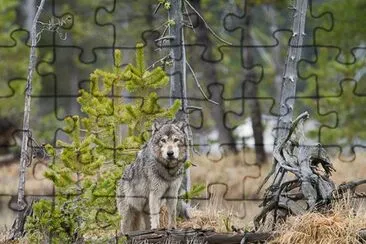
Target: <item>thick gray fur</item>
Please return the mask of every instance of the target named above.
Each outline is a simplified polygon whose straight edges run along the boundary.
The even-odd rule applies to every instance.
[[[127,166],[122,177],[117,186],[117,205],[119,213],[122,217],[121,224],[121,230],[123,234],[132,231],[147,229],[154,229],[158,228],[160,224],[159,213],[162,205],[165,201],[168,212],[168,228],[176,228],[176,209],[179,189],[183,179],[184,169],[184,164],[187,158],[187,139],[184,130],[185,123],[179,122],[167,121],[163,123],[155,123],[153,127],[152,137],[137,155],[135,162],[131,165]]]

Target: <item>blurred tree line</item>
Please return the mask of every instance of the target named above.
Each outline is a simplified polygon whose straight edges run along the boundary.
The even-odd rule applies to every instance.
[[[190,105],[203,108],[201,112],[197,110],[190,115],[192,126],[202,128],[194,130],[193,134],[206,134],[215,129],[219,132],[218,141],[226,152],[236,152],[246,145],[232,146],[239,140],[232,131],[248,117],[251,121],[256,145],[257,163],[263,162],[265,158],[263,147],[263,115],[277,115],[279,96],[288,41],[292,34],[288,30],[291,22],[289,18],[291,1],[271,0],[230,1],[192,0],[191,4],[219,37],[233,44],[228,45],[220,41],[207,27],[201,18],[186,4],[186,16],[187,26],[185,30],[187,58],[206,94],[220,105],[211,104],[203,99],[192,74],[188,71],[188,96],[191,100]],[[76,100],[79,89],[88,87],[90,73],[96,68],[110,67],[113,63],[112,47],[124,49],[123,67],[133,57],[136,41],[146,42],[146,58],[148,67],[164,56],[154,41],[165,28],[160,24],[167,20],[161,13],[154,14],[158,0],[134,1],[116,1],[116,7],[113,1],[102,0],[96,2],[83,0],[73,1],[69,0],[59,1],[51,0],[46,3],[38,28],[44,28],[39,44],[38,54],[40,61],[34,83],[32,113],[32,127],[40,141],[51,142],[66,136],[56,131],[67,114],[80,114],[80,108]],[[296,111],[310,110],[311,116],[323,126],[313,132],[315,139],[326,145],[347,145],[364,142],[366,136],[362,129],[365,125],[363,103],[365,94],[365,54],[362,48],[350,50],[365,45],[365,31],[364,27],[366,2],[360,0],[339,0],[335,1],[313,0],[308,12],[304,53],[299,66],[298,98],[295,107]],[[0,9],[0,55],[3,61],[0,65],[1,74],[0,91],[0,116],[13,122],[20,129],[23,109],[23,95],[28,59],[27,32],[38,0],[3,0]],[[168,103],[168,88],[159,93],[162,101]],[[56,27],[55,23],[71,17],[71,22]],[[58,31],[49,31],[47,27],[54,25]],[[167,65],[162,61],[155,65]],[[315,48],[316,44],[324,47]]]

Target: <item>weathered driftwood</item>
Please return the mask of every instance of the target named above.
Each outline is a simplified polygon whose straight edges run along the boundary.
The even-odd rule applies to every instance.
[[[266,190],[263,201],[260,206],[264,208],[254,219],[255,228],[258,229],[260,225],[265,223],[267,216],[272,215],[272,222],[273,226],[279,218],[285,218],[289,215],[299,215],[308,211],[328,209],[332,200],[335,200],[342,197],[346,192],[350,192],[352,196],[362,196],[362,194],[356,192],[356,187],[362,184],[366,184],[366,180],[354,181],[342,184],[336,187],[330,176],[334,169],[325,150],[320,144],[312,145],[307,144],[305,135],[304,134],[303,123],[309,116],[308,112],[304,112],[295,119],[291,124],[288,134],[281,138],[281,139],[275,147],[273,154],[275,161],[272,169],[258,190],[268,181],[270,177],[274,176],[273,182]]]
[[[289,214],[301,214],[307,211],[327,205],[330,201],[336,188],[334,183],[329,177],[334,169],[325,151],[320,144],[314,145],[306,144],[306,140],[303,128],[303,122],[310,116],[306,111],[300,115],[292,122],[288,134],[280,139],[273,152],[275,162],[272,170],[266,178],[261,187],[266,183],[270,177],[274,175],[274,179],[272,185],[266,189],[264,199],[261,205],[263,208],[260,214],[254,218],[255,227],[258,228],[260,224],[265,222],[266,218],[269,213],[273,213],[273,225],[279,217],[285,217]],[[305,204],[299,204],[299,201],[304,201]]]
[[[346,193],[349,192],[352,196],[357,197],[366,197],[366,193],[362,193],[356,192],[356,188],[361,185],[364,184],[366,184],[366,179],[362,179],[364,180],[353,181],[345,182],[339,185],[337,188],[336,194],[334,194],[334,198],[341,197]]]

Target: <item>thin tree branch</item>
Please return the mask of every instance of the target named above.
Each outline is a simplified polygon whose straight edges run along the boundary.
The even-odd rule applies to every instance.
[[[202,107],[200,107],[189,105],[188,107],[187,105],[187,110],[191,109],[202,110]]]
[[[212,29],[207,23],[205,20],[195,8],[186,0],[184,0],[188,5],[199,17],[204,23],[206,27],[216,38],[222,42],[231,46],[233,45],[233,44],[223,39],[215,33]]]
[[[157,42],[167,40],[171,40],[175,38],[174,36],[165,36],[158,38],[154,41]]]
[[[169,28],[169,21],[170,20],[166,21],[159,26],[153,29],[153,31],[156,31],[164,27]]]
[[[194,28],[193,27],[190,23],[186,23],[186,21],[183,22],[183,26],[184,26],[191,29],[195,32]]]
[[[190,25],[192,28],[191,28],[195,34],[195,29],[193,27],[193,23],[189,15],[186,5],[184,5],[185,11],[186,14],[189,21]]]
[[[166,28],[165,28],[160,36],[161,37],[163,37],[165,35],[169,28],[169,25],[166,25]],[[160,45],[161,47],[163,44],[164,40],[161,40]],[[160,47],[159,46],[158,50],[162,49]]]
[[[162,4],[162,3],[159,2],[153,13],[154,16],[158,11]]]
[[[204,97],[205,99],[214,104],[219,105],[219,103],[217,103],[217,102],[210,99],[209,99],[203,90],[195,74],[195,73],[189,63],[186,60],[186,63],[191,72],[194,79],[201,93]]]
[[[164,61],[168,58],[170,58],[170,54],[167,55],[151,64],[146,70],[148,70],[155,67],[156,64],[160,62]]]

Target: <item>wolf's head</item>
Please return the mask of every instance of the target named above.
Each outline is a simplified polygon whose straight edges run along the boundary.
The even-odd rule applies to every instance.
[[[187,140],[186,135],[184,131],[186,123],[182,122],[167,121],[163,122],[155,122],[152,129],[153,129],[151,141],[150,142],[153,149],[154,156],[158,162],[162,164],[166,168],[174,168],[182,165],[186,161],[187,157]]]

